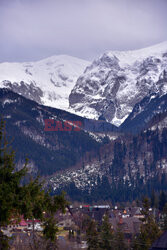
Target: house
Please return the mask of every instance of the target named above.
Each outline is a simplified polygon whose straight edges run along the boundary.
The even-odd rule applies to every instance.
[[[8,230],[11,231],[21,231],[27,228],[28,226],[28,225],[24,219],[22,216],[20,219],[20,221],[18,220],[19,221],[13,220],[11,222],[7,227]]]
[[[57,223],[58,227],[62,227],[66,229],[69,228],[67,229],[73,228],[75,224],[74,222],[73,215],[71,211],[71,209],[67,209],[66,207],[66,213],[63,213],[59,211],[55,214],[55,218],[57,221]]]
[[[117,218],[110,218],[110,222],[114,231],[116,231],[119,225],[120,230],[126,234],[130,235],[134,234],[138,234],[140,231],[140,227],[142,223],[139,218],[133,217],[128,217],[124,218],[120,217],[115,217]]]
[[[102,219],[104,215],[108,212],[108,208],[104,207],[100,208],[102,207],[91,207],[87,209],[82,209],[82,213],[88,215],[91,219],[95,220],[100,223],[102,222]]]
[[[22,215],[19,220],[15,221],[17,220],[12,220],[10,224],[7,226],[7,230],[11,232],[14,231],[31,231],[33,230],[33,226],[35,231],[41,231],[44,229],[41,227],[41,223],[40,221],[35,219],[33,220],[29,220],[28,218],[26,221]]]
[[[166,231],[155,241],[150,249],[151,250],[167,250],[167,231]]]
[[[137,207],[130,207],[132,208],[128,208],[129,213],[131,217],[142,218],[144,218],[144,215],[141,213],[142,209],[143,208]]]

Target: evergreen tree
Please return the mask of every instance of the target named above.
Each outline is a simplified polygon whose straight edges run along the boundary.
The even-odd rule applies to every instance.
[[[5,124],[2,120],[0,123],[0,248],[3,244],[3,250],[8,249],[8,238],[3,234],[2,230],[2,226],[10,224],[11,219],[19,219],[22,214],[26,218],[39,219],[44,222],[46,221],[45,225],[44,234],[48,240],[54,241],[55,237],[52,236],[56,233],[55,227],[53,218],[53,214],[59,209],[60,209],[64,212],[67,203],[65,199],[63,194],[59,196],[55,196],[51,197],[48,192],[44,192],[42,183],[40,183],[39,178],[32,180],[26,185],[21,185],[21,179],[26,176],[27,170],[26,163],[21,170],[16,171],[14,160],[15,162],[15,156],[14,151],[10,148],[6,138]]]
[[[43,234],[47,242],[46,247],[46,249],[56,249],[57,247],[56,238],[56,234],[58,231],[58,227],[57,227],[55,219],[52,217],[50,217],[45,221],[44,226]]]
[[[151,207],[155,207],[155,202],[156,198],[154,190],[153,189],[151,196]]]
[[[167,231],[167,203],[166,203],[163,209],[163,214],[162,212],[163,217],[163,221],[162,228],[164,231]]]
[[[144,218],[140,220],[143,222],[140,229],[140,233],[135,242],[135,248],[133,249],[142,250],[148,250],[151,245],[160,235],[160,231],[152,215],[149,210],[150,206],[150,203],[148,198],[144,198],[143,203],[143,208],[141,212],[144,216]]]
[[[167,200],[166,196],[163,190],[160,194],[159,201],[159,207],[160,211],[163,211],[164,205],[165,207],[165,203],[167,202]]]
[[[153,189],[151,196],[151,207],[154,208],[158,208],[158,202],[159,204],[158,195],[156,195],[156,194]]]
[[[99,233],[97,229],[97,223],[93,220],[91,220],[88,224],[88,226],[86,232],[86,237],[88,246],[88,250],[96,250],[100,249],[99,242]]]
[[[127,248],[125,242],[124,234],[121,230],[119,226],[118,224],[118,226],[114,236],[114,248],[112,249],[117,250],[126,250]]]
[[[20,210],[20,206],[19,202],[21,194],[22,189],[19,185],[20,182],[22,177],[25,176],[26,172],[26,168],[25,166],[20,170],[16,172],[13,170],[15,170],[14,159],[14,151],[8,148],[8,143],[6,137],[5,128],[5,124],[2,120],[0,123],[0,233],[1,237],[0,239],[3,244],[7,245],[7,237],[4,236],[2,231],[1,230],[2,226],[6,226],[9,223],[12,216],[16,216],[18,214],[18,210]]]
[[[113,248],[113,241],[114,237],[113,234],[113,230],[111,228],[111,224],[109,222],[109,218],[106,214],[103,219],[103,224],[102,222],[100,237],[101,235],[100,245],[102,249],[112,250]]]

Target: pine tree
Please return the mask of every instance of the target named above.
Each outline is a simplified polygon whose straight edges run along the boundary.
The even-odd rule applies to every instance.
[[[109,223],[109,219],[108,215],[105,215],[103,219],[103,224],[102,222],[100,237],[101,237],[100,244],[101,248],[103,249],[112,250],[113,248],[113,238],[114,240],[113,230],[111,228],[111,224]]]
[[[124,234],[121,230],[119,226],[118,224],[118,226],[114,236],[114,248],[112,249],[117,250],[126,250],[127,248],[125,242]]]
[[[163,217],[163,221],[162,228],[164,231],[167,231],[167,203],[166,203],[163,209],[163,214],[162,212]]]
[[[135,249],[140,250],[148,250],[152,243],[159,237],[161,232],[160,231],[152,215],[149,210],[150,206],[150,203],[148,198],[144,198],[143,203],[143,208],[141,212],[144,216],[144,218],[140,220],[143,222],[140,229],[140,233],[135,242]]]
[[[48,192],[44,191],[42,183],[39,181],[39,177],[25,185],[21,185],[21,179],[26,176],[27,170],[27,161],[22,169],[17,171],[14,163],[15,159],[15,155],[13,150],[9,146],[7,139],[6,140],[5,122],[1,120],[0,125],[0,249],[8,249],[8,238],[3,234],[2,230],[2,226],[5,226],[9,224],[12,218],[19,219],[22,214],[26,218],[39,219],[45,222],[44,234],[48,240],[53,241],[55,240],[55,233],[56,233],[53,217],[55,212],[60,209],[64,212],[67,204],[63,194],[59,196],[55,196],[51,197]]]
[[[151,196],[151,207],[154,208],[158,208],[158,204],[156,203],[158,203],[156,195],[153,189]]]
[[[14,159],[14,151],[9,148],[8,147],[8,143],[6,138],[5,125],[5,124],[2,120],[0,123],[0,236],[1,234],[0,242],[1,240],[0,246],[3,242],[3,245],[7,245],[7,237],[4,236],[2,231],[1,230],[2,226],[6,226],[10,221],[11,217],[17,215],[20,210],[20,206],[19,202],[22,188],[19,186],[20,180],[21,182],[22,177],[24,177],[26,173],[26,166],[25,166],[20,170],[16,172],[13,170],[15,170]]]
[[[86,232],[87,246],[88,244],[88,250],[96,250],[100,249],[99,242],[99,234],[97,228],[97,223],[93,220],[91,220],[88,224],[88,226]]]
[[[167,203],[167,198],[163,190],[160,194],[159,201],[159,207],[160,211],[163,211],[163,209],[165,205],[166,201]]]

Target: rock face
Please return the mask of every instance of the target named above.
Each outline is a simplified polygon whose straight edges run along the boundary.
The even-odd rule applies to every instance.
[[[70,108],[74,110],[79,114],[90,118],[97,119],[102,116],[104,118],[108,121],[118,126],[123,123],[123,122],[131,112],[136,103],[140,102],[145,97],[153,93],[157,93],[160,95],[167,94],[167,41],[158,45],[144,49],[134,51],[120,52],[108,52],[104,54],[98,59],[94,61],[91,65],[87,67],[83,74],[79,78],[69,97]]]

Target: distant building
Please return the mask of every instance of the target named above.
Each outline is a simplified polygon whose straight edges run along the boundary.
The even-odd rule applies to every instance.
[[[144,216],[141,212],[142,208],[138,207],[131,207],[129,208],[125,208],[125,209],[130,216],[133,217],[140,218],[144,218]]]
[[[80,206],[81,210],[80,211],[84,214],[88,215],[90,218],[95,220],[99,222],[100,224],[102,221],[102,219],[105,214],[109,211],[110,206],[108,205],[96,205],[92,206],[88,205],[84,205]]]
[[[40,231],[44,230],[42,229],[40,220],[35,219],[33,220],[28,220],[30,219],[25,220],[22,215],[20,219],[21,220],[15,221],[17,220],[12,220],[11,223],[7,226],[7,230],[10,231],[20,231],[29,230],[29,231],[33,230],[33,226],[36,231]]]
[[[123,233],[128,234],[139,234],[140,230],[140,227],[142,223],[139,219],[140,218],[134,217],[128,217],[124,218],[120,217],[121,218],[118,217],[114,218],[110,218],[110,222],[112,225],[113,230],[116,231],[118,227],[119,225],[119,227]]]

